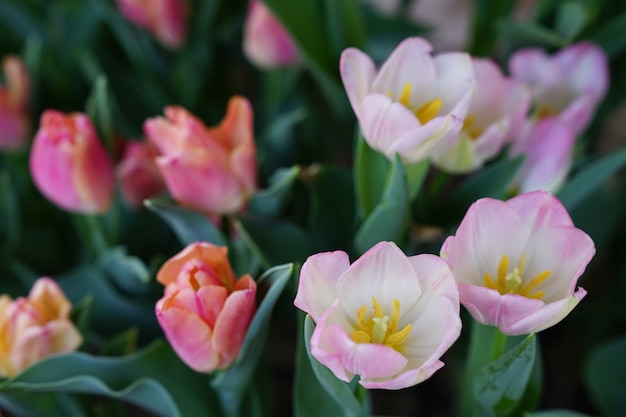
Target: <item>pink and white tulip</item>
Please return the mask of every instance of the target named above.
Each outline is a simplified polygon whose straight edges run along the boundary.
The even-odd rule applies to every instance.
[[[76,350],[82,342],[82,336],[70,320],[71,303],[67,299],[60,288],[52,279],[45,277],[37,280],[33,286],[28,297],[20,297],[14,300],[6,295],[0,296],[0,377],[10,377],[17,374],[37,362],[53,354],[69,352]]]
[[[256,283],[248,274],[236,279],[227,257],[227,248],[217,246],[204,242],[195,242],[165,263],[158,272],[157,279],[161,284],[166,285],[164,296],[156,303],[156,312],[157,318],[168,340],[180,358],[190,367],[199,372],[209,373],[217,369],[227,368],[237,357],[255,310]]]
[[[543,50],[535,48],[521,49],[512,55],[509,62],[509,67],[512,77],[525,83],[531,88],[533,108],[530,119],[531,124],[545,117],[556,117],[562,122],[573,130],[576,135],[580,134],[586,128],[599,104],[606,93],[609,82],[608,60],[605,53],[601,48],[590,42],[582,42],[562,49],[553,55],[546,54]]]
[[[432,161],[439,168],[447,172],[456,173],[467,173],[478,169],[487,161],[496,156],[510,140],[521,133],[530,102],[530,96],[528,88],[522,82],[505,77],[499,67],[491,60],[487,58],[482,59],[472,58],[472,65],[477,84],[470,103],[468,112],[459,135],[451,137],[446,141],[441,143],[434,152]]]
[[[453,237],[448,237],[441,249],[441,256],[448,261],[458,285],[461,302],[477,322],[498,327],[501,332],[508,335],[520,335],[541,331],[556,324],[566,317],[587,293],[576,284],[595,252],[594,243],[588,235],[574,226],[568,213],[559,200],[549,193],[540,191],[520,195],[505,202],[488,198],[478,200],[469,209]]]
[[[41,116],[39,129],[35,136],[30,156],[30,170],[33,181],[42,194],[56,205],[68,211],[89,214],[106,213],[112,200],[114,188],[114,174],[111,159],[99,139],[95,129],[88,116],[82,113],[65,114],[55,110],[46,110]]]
[[[185,41],[187,28],[188,6],[187,0],[117,0],[117,4],[120,11],[128,20],[150,32],[157,40],[165,46],[171,48],[179,48]]]
[[[461,327],[457,288],[449,268],[441,258],[433,255],[406,256],[393,242],[379,242],[351,265],[347,254],[341,251],[321,253],[309,257],[302,267],[298,289],[294,304],[312,317],[317,324],[310,341],[312,355],[332,371],[337,378],[349,382],[356,375],[360,376],[359,383],[367,388],[398,389],[412,386],[425,380],[444,365],[440,358],[459,336]]]
[[[29,139],[28,135],[30,130],[29,105],[30,99],[30,79],[22,60],[18,57],[13,55],[9,55],[2,60],[2,68],[6,82],[6,86],[0,85],[0,150],[19,150],[25,148]]]
[[[156,164],[155,159],[158,155],[157,151],[151,143],[146,141],[133,141],[131,140],[126,142],[122,159],[116,169],[118,178],[120,182],[122,195],[129,205],[136,208],[142,207],[144,200],[165,191],[165,184],[162,176]]]
[[[293,66],[300,63],[298,51],[291,36],[282,24],[265,4],[260,0],[250,0],[247,17],[244,25],[243,38],[243,51],[247,59],[257,67],[265,69]]]
[[[397,153],[405,163],[413,163],[429,158],[437,145],[457,135],[461,131],[470,103],[475,81],[470,58],[466,53],[447,53],[431,56],[432,47],[426,40],[414,36],[400,43],[378,71],[371,58],[358,49],[348,48],[342,53],[340,63],[340,74],[350,102],[358,120],[362,134],[369,145],[391,160]]]
[[[253,132],[252,109],[246,98],[235,96],[229,102],[226,115],[219,125],[213,128],[207,128],[203,122],[181,107],[171,106],[165,109],[166,118],[159,117],[147,120],[144,125],[144,131],[149,140],[156,145],[161,154],[156,161],[171,195],[180,204],[213,215],[231,214],[241,210],[256,190],[256,151]]]

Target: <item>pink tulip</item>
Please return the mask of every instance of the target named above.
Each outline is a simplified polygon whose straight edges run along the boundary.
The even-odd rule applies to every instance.
[[[531,115],[531,123],[543,118],[553,116],[557,117],[578,135],[586,128],[598,105],[603,98],[607,90],[609,82],[608,60],[605,53],[600,47],[588,42],[582,42],[562,49],[552,56],[548,55],[542,50],[535,48],[527,48],[518,51],[511,56],[509,63],[510,71],[513,77],[522,81],[530,87],[532,94],[533,111]]]
[[[247,274],[237,280],[227,258],[227,249],[203,242],[198,242],[190,245],[163,265],[157,274],[157,280],[166,286],[164,297],[156,303],[156,312],[157,318],[168,340],[181,359],[190,367],[196,371],[209,373],[217,369],[227,368],[237,358],[255,308],[256,282]]]
[[[31,290],[28,298],[21,297],[13,300],[7,295],[0,296],[0,377],[10,377],[15,375],[44,358],[54,354],[75,351],[82,342],[82,337],[69,318],[71,305],[59,287],[52,279],[45,277],[37,280]]]
[[[482,59],[472,58],[472,66],[477,82],[476,89],[472,96],[467,116],[460,134],[452,137],[438,146],[433,156],[433,163],[442,170],[453,173],[467,173],[478,169],[488,160],[495,157],[513,137],[518,137],[521,132],[529,106],[530,95],[527,87],[519,81],[507,78],[502,73],[499,67],[491,60],[487,58]]]
[[[448,261],[458,285],[461,302],[477,322],[498,327],[501,332],[508,335],[528,334],[546,329],[561,321],[579,302],[587,293],[576,284],[595,252],[594,243],[588,235],[576,228],[563,205],[551,193],[537,191],[520,195],[505,202],[487,198],[476,201],[469,209],[457,230],[456,235],[448,237],[441,249],[441,256]]]
[[[60,207],[69,211],[90,214],[107,212],[113,195],[114,176],[112,163],[107,152],[99,140],[96,131],[87,115],[80,113],[66,115],[56,110],[46,110],[41,117],[39,129],[35,136],[30,156],[30,172],[35,184],[43,195]]]
[[[258,67],[266,69],[292,66],[300,63],[298,51],[290,35],[279,20],[275,17],[266,5],[261,0],[251,0],[249,4],[248,14],[244,25],[243,40],[243,51],[248,60]]]
[[[0,85],[0,150],[17,150],[25,148],[29,139],[28,135],[30,128],[29,110],[30,92],[30,83],[28,74],[21,59],[16,56],[11,55],[4,58],[2,62],[2,67],[6,82],[6,86]]]
[[[429,158],[437,145],[457,136],[463,126],[475,84],[475,80],[469,55],[465,53],[446,53],[431,57],[432,46],[422,38],[414,37],[403,40],[378,71],[371,58],[358,49],[348,48],[342,54],[340,64],[340,74],[350,102],[359,122],[361,132],[369,145],[391,160],[397,152],[405,163],[413,163]]]
[[[461,327],[458,292],[450,270],[443,260],[433,255],[406,256],[393,242],[380,242],[350,265],[348,254],[341,251],[322,253],[309,257],[302,267],[298,289],[294,304],[312,317],[317,324],[310,341],[312,355],[338,378],[349,383],[356,374],[360,376],[359,383],[367,388],[398,389],[409,387],[422,382],[444,365],[440,358],[459,336]]]
[[[117,167],[117,175],[120,181],[121,187],[121,192],[125,200],[133,207],[137,208],[142,207],[144,200],[160,193],[165,190],[165,184],[162,176],[156,164],[155,159],[158,155],[157,151],[150,142],[131,141],[126,142],[122,159]]]
[[[128,20],[152,33],[158,41],[168,48],[179,48],[184,42],[186,38],[188,6],[187,0],[117,0],[117,5],[121,12]]]
[[[169,192],[179,204],[213,215],[218,215],[234,213],[242,209],[256,190],[256,151],[253,132],[252,111],[250,104],[245,98],[234,96],[229,102],[226,116],[217,127],[207,128],[204,123],[181,107],[171,106],[165,109],[166,118],[153,118],[146,121],[144,127],[145,134],[156,146],[162,155],[157,158],[157,164],[163,175]]]

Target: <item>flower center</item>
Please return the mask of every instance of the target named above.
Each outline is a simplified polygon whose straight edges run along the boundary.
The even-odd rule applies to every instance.
[[[381,306],[376,298],[372,296],[373,309],[373,313],[370,317],[366,318],[367,309],[366,305],[361,306],[357,314],[357,322],[358,326],[351,336],[353,341],[357,343],[373,343],[386,345],[398,351],[402,348],[402,344],[410,334],[411,330],[411,324],[407,324],[402,330],[396,331],[399,317],[400,303],[396,298],[393,303],[393,311],[391,316],[385,315]]]
[[[404,86],[399,96],[398,101],[414,113],[422,125],[423,125],[436,117],[441,108],[443,103],[441,99],[436,98],[427,102],[418,108],[416,108],[410,104],[410,101],[412,89],[412,82],[407,82]],[[392,97],[392,92],[387,92],[388,96]]]
[[[519,266],[514,267],[511,271],[509,268],[509,259],[507,255],[502,256],[498,268],[495,281],[489,273],[484,273],[484,281],[486,287],[497,290],[501,295],[508,294],[517,294],[529,298],[540,299],[545,295],[544,291],[539,291],[533,292],[535,288],[544,282],[551,274],[551,270],[545,270],[526,282],[523,278],[525,263],[525,254],[522,253]]]
[[[538,106],[535,111],[535,117],[538,119],[543,119],[549,117],[551,117],[557,115],[559,111],[556,109],[549,106],[543,105],[545,106]]]
[[[463,124],[462,129],[470,138],[472,140],[476,140],[483,133],[483,129],[474,125],[475,123],[475,115],[468,115],[465,119]]]

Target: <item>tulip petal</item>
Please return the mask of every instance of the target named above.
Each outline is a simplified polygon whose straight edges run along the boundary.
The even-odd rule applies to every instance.
[[[358,118],[360,118],[362,108],[361,103],[370,91],[371,86],[376,74],[376,68],[371,58],[356,48],[347,48],[341,55],[339,67],[342,81],[350,102],[353,109]]]

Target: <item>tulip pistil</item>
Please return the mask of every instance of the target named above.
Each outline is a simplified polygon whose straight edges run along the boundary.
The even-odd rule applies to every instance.
[[[367,306],[363,305],[359,310],[357,314],[357,327],[351,336],[353,341],[357,343],[373,343],[385,345],[399,351],[403,342],[404,342],[411,332],[411,324],[407,324],[402,330],[396,331],[399,319],[400,303],[397,299],[393,301],[393,312],[391,316],[384,314],[383,309],[376,298],[372,296],[373,312],[374,314],[370,317],[366,318],[367,310]]]
[[[497,277],[495,281],[489,273],[484,273],[484,281],[486,287],[497,290],[501,295],[508,294],[517,294],[529,298],[540,299],[545,295],[545,291],[538,291],[531,293],[534,289],[544,282],[551,274],[551,270],[546,270],[538,274],[528,281],[523,279],[525,263],[525,254],[522,253],[519,265],[509,271],[509,259],[507,255],[503,255],[500,261],[497,272]]]

